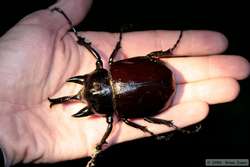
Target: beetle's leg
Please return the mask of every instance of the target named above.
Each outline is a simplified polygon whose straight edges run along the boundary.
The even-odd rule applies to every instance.
[[[57,7],[51,9],[52,13],[54,11],[56,11],[63,15],[68,22],[71,27],[72,32],[73,31],[76,36],[78,40],[78,44],[82,45],[88,49],[91,53],[97,60],[96,64],[97,68],[101,68],[103,67],[103,63],[100,56],[96,50],[92,47],[90,42],[86,42],[84,38],[78,35],[78,33],[75,28],[71,20],[70,19],[63,10]]]
[[[71,20],[70,19],[62,9],[57,7],[55,7],[51,9],[51,13],[52,12],[56,11],[63,15],[66,20],[67,20],[69,25],[71,26],[71,30],[73,31],[76,36],[78,36],[78,34]]]
[[[85,84],[85,82],[87,75],[78,75],[80,76],[75,76],[68,79],[66,82],[71,82],[83,85]]]
[[[180,34],[176,42],[173,46],[173,47],[170,48],[164,51],[160,50],[162,51],[155,51],[148,54],[146,55],[152,58],[155,58],[168,57],[172,55],[173,55],[174,48],[175,50],[178,45],[182,37],[183,31],[180,31]]]
[[[188,133],[186,134],[194,133],[198,132],[200,130],[201,126],[196,127],[196,129],[192,131],[182,129],[178,127],[174,124],[172,120],[167,120],[156,118],[151,117],[148,117],[144,118],[144,120],[150,123],[160,124],[165,125],[169,127],[174,128],[174,129],[183,133]]]
[[[111,115],[112,116],[108,116],[106,121],[108,125],[108,126],[105,133],[100,142],[96,147],[96,150],[102,150],[103,143],[104,144],[108,143],[106,141],[106,140],[110,134],[112,130],[113,126],[113,116]]]
[[[78,44],[83,46],[95,57],[97,61],[96,62],[96,68],[98,69],[103,68],[103,63],[99,54],[91,45],[91,43],[86,41],[84,37],[78,36],[77,35],[78,40],[77,42]]]
[[[113,126],[113,117],[111,114],[109,117],[108,115],[106,122],[107,120],[108,126],[105,133],[100,142],[96,147],[95,149],[96,149],[94,154],[90,157],[92,157],[90,161],[88,162],[87,167],[93,167],[95,165],[95,161],[98,155],[102,150],[102,146],[107,143],[106,141],[112,130]]]
[[[82,98],[82,91],[84,90],[80,90],[76,95],[70,96],[66,96],[58,98],[48,98],[48,99],[50,103],[50,108],[54,105],[64,103],[70,101],[76,100],[80,101]]]
[[[123,118],[123,120],[122,118],[123,122],[132,127],[137,128],[135,129],[140,129],[142,131],[146,133],[148,133],[153,136],[156,135],[154,133],[149,130],[148,130],[146,126],[143,126],[128,120],[128,119]]]
[[[120,33],[118,42],[116,44],[115,48],[112,53],[109,59],[109,65],[111,65],[112,64],[114,59],[118,52],[121,47],[122,34],[122,30]]]
[[[94,113],[91,109],[91,108],[87,106],[88,107],[86,107],[82,109],[76,113],[71,116],[75,117],[84,117],[94,114]]]

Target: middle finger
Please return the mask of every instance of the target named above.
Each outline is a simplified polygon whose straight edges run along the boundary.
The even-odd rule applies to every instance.
[[[218,56],[213,56],[191,57],[186,57],[168,58],[164,58],[162,59],[173,72],[177,83],[179,84],[183,83],[199,81],[213,78],[224,77],[230,77],[238,80],[243,79],[248,76],[249,70],[249,64],[245,58],[238,56],[232,56],[220,55],[222,56],[216,55]]]
[[[173,106],[174,105],[185,102],[196,101],[201,101],[205,102],[209,104],[215,104],[227,102],[231,101],[236,98],[239,92],[239,85],[237,81],[231,78],[217,78],[213,79],[210,79],[197,82],[188,83],[182,84],[178,84],[177,87],[175,97],[173,102]]]

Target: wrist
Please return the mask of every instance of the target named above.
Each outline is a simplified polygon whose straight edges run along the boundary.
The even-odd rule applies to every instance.
[[[1,115],[1,110],[0,113],[0,147],[2,150],[4,154],[6,167],[8,167],[14,165],[18,163],[28,163],[38,161],[43,158],[44,148],[43,150],[44,145],[42,144],[45,142],[40,142],[37,138],[34,133],[31,129],[36,127],[30,125],[28,120],[30,120],[27,116],[24,122],[22,118],[22,114],[21,116],[20,114],[18,118],[13,116],[12,115],[10,111],[9,114]]]
[[[20,141],[20,137],[16,131],[17,131],[17,127],[11,114],[1,114],[1,112],[8,112],[5,110],[1,110],[3,111],[0,111],[0,149],[2,150],[4,157],[5,163],[5,167],[8,167],[15,164],[21,160],[19,159],[21,154],[18,151],[21,143],[17,141]]]
[[[11,124],[13,124],[13,122],[10,117],[10,116],[7,111],[8,107],[9,106],[5,104],[3,108],[0,111],[0,149],[2,153],[2,155],[4,159],[5,167],[8,167],[12,165],[11,161],[11,157],[14,157],[12,152],[12,145],[14,145],[9,143],[13,143],[11,141],[11,137],[10,137],[12,133],[10,130],[11,128]],[[2,106],[1,100],[0,103]],[[0,166],[2,165],[1,163]]]

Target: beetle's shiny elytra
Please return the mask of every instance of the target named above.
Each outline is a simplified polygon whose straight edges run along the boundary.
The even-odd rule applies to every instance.
[[[70,20],[62,10],[58,8],[55,8],[51,11],[56,11],[62,14],[68,21],[78,39],[78,44],[87,48],[93,55],[96,59],[96,68],[92,73],[71,77],[66,81],[84,85],[83,89],[73,96],[67,96],[56,98],[49,98],[51,108],[54,105],[74,100],[77,100],[83,102],[87,101],[87,106],[72,116],[75,117],[84,117],[95,114],[107,118],[107,129],[103,137],[96,147],[96,152],[87,166],[93,166],[97,155],[101,150],[112,130],[113,124],[113,117],[116,116],[120,120],[124,122],[128,125],[141,130],[152,135],[155,134],[144,126],[136,123],[131,120],[133,118],[142,118],[147,122],[166,125],[180,131],[189,133],[191,132],[179,128],[170,120],[165,120],[152,117],[160,113],[170,106],[175,93],[176,85],[174,77],[172,72],[160,58],[171,56],[173,51],[181,40],[182,34],[181,30],[179,37],[173,47],[164,51],[158,51],[152,52],[145,56],[140,56],[114,62],[114,59],[121,47],[122,33],[120,33],[120,37],[109,59],[110,70],[108,70],[103,68],[103,64],[99,54],[83,37],[79,36],[77,32],[74,28]]]
[[[156,115],[160,113],[164,107],[168,107],[171,102],[173,96],[175,92],[175,81],[172,72],[159,60],[154,59],[147,56],[142,56],[118,61],[113,63],[110,67],[111,81],[113,89],[114,96],[113,101],[115,103],[114,107],[117,114],[119,118],[141,118],[148,117]]]

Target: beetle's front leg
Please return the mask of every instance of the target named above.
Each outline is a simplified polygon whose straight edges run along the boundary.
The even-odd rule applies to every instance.
[[[103,63],[101,58],[99,54],[91,45],[91,43],[86,41],[84,37],[78,36],[77,35],[78,40],[77,42],[78,44],[83,46],[95,57],[97,61],[96,62],[96,68],[98,69],[102,69],[103,67]]]

